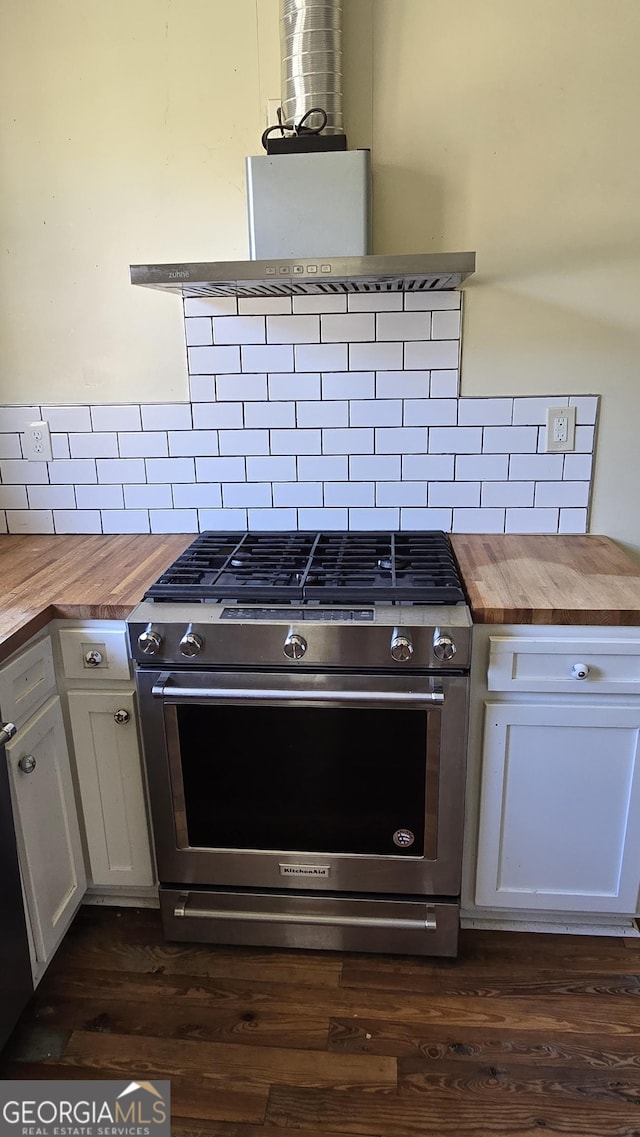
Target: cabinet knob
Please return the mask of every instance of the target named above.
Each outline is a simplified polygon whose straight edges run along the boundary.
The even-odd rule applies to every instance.
[[[30,774],[35,770],[37,763],[35,757],[31,755],[27,755],[22,757],[18,762],[18,766],[21,771],[26,774]]]
[[[114,721],[118,724],[127,724],[130,720],[130,713],[125,709],[118,709],[114,714]]]
[[[85,652],[84,660],[87,667],[99,667],[103,662],[103,655],[98,649],[93,649]]]
[[[571,671],[572,677],[577,680],[585,680],[589,674],[590,668],[586,663],[578,662],[573,664]]]

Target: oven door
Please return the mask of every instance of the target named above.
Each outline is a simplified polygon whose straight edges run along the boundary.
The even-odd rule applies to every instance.
[[[395,675],[323,673],[227,673],[183,671],[137,673],[159,876],[164,883],[390,894],[458,894],[460,878],[468,678],[463,675]]]

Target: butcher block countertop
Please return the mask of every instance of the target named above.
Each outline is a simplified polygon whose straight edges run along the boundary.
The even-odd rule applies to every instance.
[[[476,622],[493,623],[640,625],[640,566],[610,539],[602,536],[548,535],[453,535],[452,540]],[[146,590],[192,540],[195,534],[165,535],[0,536],[0,661],[6,658],[53,618],[86,619],[124,619]]]

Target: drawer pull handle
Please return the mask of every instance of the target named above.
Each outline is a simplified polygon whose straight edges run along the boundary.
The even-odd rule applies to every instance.
[[[21,771],[26,774],[30,774],[35,770],[37,763],[35,757],[28,755],[21,758],[18,762],[18,766]]]
[[[86,652],[84,658],[86,667],[99,667],[103,662],[103,655],[98,649],[94,649]]]
[[[114,714],[114,721],[118,724],[125,724],[129,722],[130,718],[130,713],[125,709],[118,709]]]
[[[590,670],[588,665],[582,662],[578,662],[573,664],[571,671],[572,677],[577,680],[583,680],[587,678]]]

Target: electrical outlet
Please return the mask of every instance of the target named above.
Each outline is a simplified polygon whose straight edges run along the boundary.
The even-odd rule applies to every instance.
[[[24,458],[31,461],[47,461],[52,460],[51,440],[48,421],[39,421],[27,423],[22,436],[22,443]]]
[[[575,450],[575,438],[576,410],[575,406],[547,407],[546,436],[546,452],[566,452]]]

